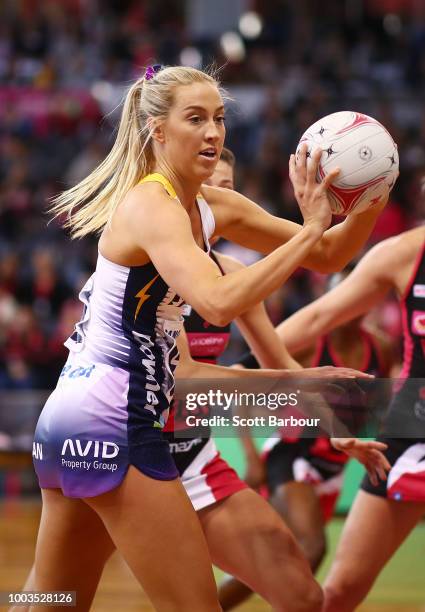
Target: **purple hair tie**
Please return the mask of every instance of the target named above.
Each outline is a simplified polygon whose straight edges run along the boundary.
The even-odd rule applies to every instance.
[[[155,75],[157,73],[161,70],[162,66],[161,64],[156,64],[154,65],[149,65],[146,70],[144,77],[147,81],[151,80]]]

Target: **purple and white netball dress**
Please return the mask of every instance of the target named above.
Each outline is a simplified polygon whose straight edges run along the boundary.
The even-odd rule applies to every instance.
[[[162,430],[167,420],[174,389],[174,372],[178,358],[176,339],[182,329],[184,302],[163,280],[151,262],[143,266],[127,267],[109,261],[99,253],[96,270],[79,294],[84,306],[83,317],[65,344],[69,350],[69,357],[61,373],[57,386],[45,404],[37,425],[33,448],[34,465],[42,488],[59,488],[69,497],[92,497],[113,489],[121,483],[130,464],[145,474],[156,479],[169,480],[176,478],[178,473],[170,453],[168,441],[163,439]],[[214,218],[206,202],[198,196],[198,204],[206,246],[214,228]],[[178,198],[167,178],[153,173],[141,182],[160,182],[171,197]]]

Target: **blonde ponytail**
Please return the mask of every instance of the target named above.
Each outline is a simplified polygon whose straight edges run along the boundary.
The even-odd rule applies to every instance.
[[[52,200],[51,212],[56,216],[66,215],[65,227],[70,228],[72,237],[79,238],[91,233],[100,233],[111,218],[118,205],[129,191],[133,187],[145,176],[151,172],[154,162],[151,140],[152,134],[148,118],[166,118],[173,101],[173,95],[175,87],[203,81],[219,84],[214,77],[195,68],[181,67],[162,68],[147,80],[145,77],[139,79],[131,86],[126,95],[115,143],[107,157],[93,172],[77,185],[65,191]]]

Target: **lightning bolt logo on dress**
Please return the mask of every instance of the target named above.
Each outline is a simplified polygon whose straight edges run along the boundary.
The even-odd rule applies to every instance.
[[[141,308],[145,301],[147,301],[151,296],[147,292],[159,276],[159,274],[157,274],[154,278],[149,281],[135,296],[135,298],[139,298],[139,301],[135,312],[134,321],[136,321],[138,315]]]

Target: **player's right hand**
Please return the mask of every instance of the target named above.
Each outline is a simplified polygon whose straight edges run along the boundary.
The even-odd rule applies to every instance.
[[[327,195],[327,188],[333,182],[340,172],[338,168],[334,169],[323,179],[321,183],[317,183],[316,179],[319,164],[323,151],[319,148],[314,151],[309,162],[307,153],[309,149],[305,143],[301,147],[298,156],[291,154],[289,162],[289,175],[294,191],[295,197],[299,206],[304,219],[304,225],[308,225],[319,226],[320,230],[324,231],[330,226],[332,218],[331,208]]]
[[[375,441],[367,441],[356,438],[331,438],[330,440],[333,447],[337,450],[341,451],[354,458],[365,466],[372,484],[377,487],[379,480],[387,480],[387,473],[392,468],[382,451],[387,450],[387,445],[381,442]]]

